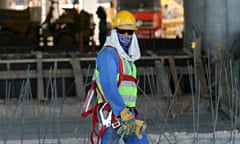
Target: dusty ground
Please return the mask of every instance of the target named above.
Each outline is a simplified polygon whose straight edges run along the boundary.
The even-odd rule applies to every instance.
[[[0,128],[1,142],[3,143],[7,141],[10,144],[21,143],[28,144],[42,143],[53,144],[61,142],[63,144],[88,143],[88,136],[90,132],[91,124],[91,118],[81,118],[80,113],[83,102],[81,99],[73,98],[59,99],[58,100],[41,102],[31,101],[22,101],[12,100],[7,104],[3,101],[1,102],[0,109],[1,110],[0,117]],[[192,109],[192,99],[188,96],[175,99],[147,97],[141,96],[138,100],[138,109],[142,118],[148,123],[147,131],[151,140],[155,143],[159,141],[164,144],[170,141],[173,143],[177,141],[177,143],[192,143],[193,140],[201,139],[201,143],[205,143],[207,141],[220,140],[219,144],[224,140],[233,140],[233,138],[239,139],[239,133],[231,137],[232,123],[228,120],[218,117],[215,124],[212,119],[213,114],[209,110],[209,104],[208,100],[202,100],[199,106],[200,111],[199,116],[193,116]],[[215,139],[212,134],[216,132]]]

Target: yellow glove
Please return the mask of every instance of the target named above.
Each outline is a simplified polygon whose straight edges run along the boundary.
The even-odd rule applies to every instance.
[[[122,136],[123,135],[127,136],[130,135],[134,134],[136,129],[136,125],[134,117],[131,112],[130,112],[128,108],[125,108],[120,114],[120,118],[122,126],[118,129],[120,130],[117,130],[117,133]]]
[[[136,125],[136,129],[135,132],[136,136],[140,139],[142,138],[142,132],[146,129],[146,125],[144,121],[140,120],[135,120]]]

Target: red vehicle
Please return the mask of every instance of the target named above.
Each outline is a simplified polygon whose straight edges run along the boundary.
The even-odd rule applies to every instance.
[[[136,18],[137,22],[138,29],[136,33],[137,33],[138,38],[147,39],[157,38],[161,38],[162,32],[162,16],[161,5],[160,0],[118,0],[117,9],[120,10],[128,10],[132,12]]]

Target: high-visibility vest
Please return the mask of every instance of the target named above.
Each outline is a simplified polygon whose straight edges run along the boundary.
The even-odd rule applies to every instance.
[[[126,106],[129,107],[134,107],[136,106],[137,94],[137,90],[136,67],[134,63],[127,60],[119,56],[118,52],[116,51],[118,56],[119,66],[119,73],[117,74],[116,79],[118,83],[118,90],[123,99]],[[107,101],[105,97],[102,88],[99,77],[99,72],[96,67],[95,73],[96,83],[99,89],[98,92],[98,103],[100,103],[104,101],[102,97],[104,97],[105,99],[105,101]]]

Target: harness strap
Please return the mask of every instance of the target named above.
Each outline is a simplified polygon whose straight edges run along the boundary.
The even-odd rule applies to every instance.
[[[120,85],[122,80],[131,81],[136,82],[134,83],[138,84],[138,79],[134,78],[133,76],[127,75],[121,75],[120,73],[120,77],[119,80],[117,84],[118,84],[119,87]]]
[[[123,63],[121,58],[120,58],[119,54],[116,49],[116,48],[113,47],[109,45],[105,46],[108,48],[114,48],[117,54],[118,59],[119,63],[119,79],[117,85],[120,86],[122,80],[132,81],[136,83],[137,85],[138,81],[138,80],[132,76],[128,75],[124,75],[123,67]]]
[[[93,110],[92,111],[93,115],[92,120],[92,131],[90,135],[90,138],[91,144],[94,144],[93,135],[94,134],[97,136],[96,128],[95,130],[97,124],[99,120],[98,119],[97,112],[99,105],[97,102],[96,105],[92,108]]]
[[[102,136],[107,127],[106,126],[102,126],[97,136],[97,144],[99,143]]]
[[[92,130],[90,134],[90,140],[91,144],[94,144],[94,140],[93,138],[95,133],[96,137],[98,135],[96,131],[96,127],[99,120],[98,119],[98,109],[99,105],[97,102],[94,107],[93,107],[89,110],[85,112],[85,111],[81,113],[82,118],[83,117],[87,117],[89,114],[93,114],[92,119]],[[91,88],[91,90],[95,89],[99,88],[98,87],[95,81],[92,81],[91,86],[90,90]]]
[[[97,103],[94,107],[87,111],[82,111],[81,115],[82,117],[86,117],[90,114],[94,113],[95,109],[98,107]],[[88,91],[93,90],[95,90],[96,86],[97,88],[97,83],[96,85],[95,81],[92,81],[90,90]]]
[[[98,115],[98,110],[102,105],[103,107],[103,103],[100,104],[96,103],[94,107],[87,113],[89,114],[93,113],[92,122],[92,131],[90,135],[90,140],[91,144],[94,144],[94,135],[98,136],[97,137],[97,144],[99,143],[102,136],[107,127],[106,126],[102,126],[99,131],[99,132],[96,131],[96,127],[98,122],[99,122]],[[112,127],[116,130],[118,130],[120,128],[121,124],[119,120],[118,120],[114,114],[112,114],[112,120],[111,118]],[[107,111],[110,112],[111,110],[111,108],[109,104],[108,104],[103,108]],[[133,107],[133,109],[135,113],[135,119],[138,119],[138,112],[135,107],[134,109]]]

